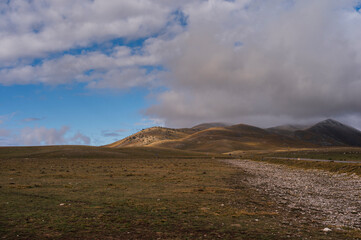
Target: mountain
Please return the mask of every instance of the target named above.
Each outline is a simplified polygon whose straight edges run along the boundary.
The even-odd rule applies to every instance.
[[[290,148],[319,147],[326,146],[361,146],[361,131],[331,119],[329,119],[311,126],[291,125],[284,125],[276,127],[264,129],[249,125],[244,124],[240,124],[229,126],[222,123],[205,123],[189,128],[175,129],[171,128],[157,127],[148,128],[123,139],[106,146],[116,148],[121,147],[142,147],[140,146],[175,149],[202,152],[212,152],[221,153],[230,152],[238,150],[272,150]]]
[[[308,141],[311,142],[326,146],[333,146],[337,145],[342,146],[342,145],[351,146],[361,146],[361,131],[354,128],[341,123],[332,119],[328,119],[314,125],[307,129],[295,132],[295,135],[300,138],[306,140],[304,136],[308,135]]]
[[[197,125],[193,127],[192,128],[192,129],[199,130],[203,130],[214,127],[225,127],[230,125],[223,123],[204,123],[202,124]]]
[[[290,137],[298,139],[302,141],[312,143],[321,146],[361,146],[361,132],[354,128],[341,123],[335,120],[331,119],[325,120],[310,126],[300,125],[284,125],[271,128],[268,128],[267,131],[281,135]]]
[[[153,143],[151,146],[189,150],[203,152],[228,152],[241,149],[247,150],[270,149],[285,147],[292,145],[293,147],[301,144],[292,139],[270,133],[263,129],[247,125],[241,124],[227,127],[216,127],[205,129],[189,135],[186,137],[175,140],[169,140]]]
[[[164,140],[168,140],[179,139],[187,136],[192,133],[196,132],[198,130],[188,129],[176,129],[161,127],[152,127],[150,128],[144,129],[132,135],[121,140],[115,142],[105,146],[110,147],[134,147],[145,146]]]
[[[148,128],[123,139],[106,146],[115,148],[122,147],[138,147],[142,146],[166,148],[204,152],[213,152],[220,153],[229,152],[237,150],[248,150],[275,149],[291,147],[315,147],[312,143],[303,142],[297,139],[273,133],[261,128],[243,124],[228,126],[226,124],[212,123],[201,124],[191,128],[176,129],[159,127]]]
[[[265,129],[270,132],[282,135],[291,136],[293,136],[295,131],[302,130],[306,129],[310,127],[309,125],[298,125],[289,124],[285,125],[282,125],[270,128]]]

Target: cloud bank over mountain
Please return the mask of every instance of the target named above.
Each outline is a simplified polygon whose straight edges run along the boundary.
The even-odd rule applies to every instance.
[[[130,1],[45,1],[20,1],[4,1],[0,3],[0,15],[3,20],[0,25],[0,84],[6,85],[39,83],[51,85],[81,83],[91,89],[116,89],[147,88],[156,102],[143,111],[148,117],[163,120],[167,126],[189,126],[202,122],[216,121],[237,123],[244,122],[263,126],[288,122],[307,121],[329,117],[337,118],[348,123],[360,122],[361,104],[361,17],[358,1],[350,0],[274,0],[270,1],[253,0],[165,1],[146,0]]]
[[[170,56],[166,66],[170,69],[168,77],[171,81],[169,89],[158,97],[160,104],[149,108],[148,113],[165,118],[169,124],[182,125],[186,122],[194,123],[210,120],[239,122],[244,121],[252,122],[257,121],[262,125],[262,121],[276,122],[279,117],[287,120],[359,114],[361,110],[361,95],[359,91],[361,87],[361,45],[358,40],[361,36],[360,25],[361,15],[353,8],[355,1],[309,1],[268,1],[230,2],[214,1],[202,2],[198,6],[184,10],[189,17],[188,30],[171,41],[166,41],[170,49],[177,49],[177,55]]]

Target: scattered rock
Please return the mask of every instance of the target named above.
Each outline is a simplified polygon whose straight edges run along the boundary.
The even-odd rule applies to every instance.
[[[250,175],[243,182],[253,187],[258,191],[271,197],[277,202],[280,209],[292,212],[293,211],[299,212],[305,219],[309,218],[325,225],[329,225],[356,228],[361,230],[361,179],[359,176],[343,174],[338,174],[320,170],[308,170],[292,168],[285,166],[248,160],[224,160],[227,162],[240,168]]]

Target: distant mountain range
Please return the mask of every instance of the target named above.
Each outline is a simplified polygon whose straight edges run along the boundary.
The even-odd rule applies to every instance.
[[[327,119],[314,125],[309,126],[301,125],[285,125],[264,129],[245,124],[229,125],[222,123],[206,123],[195,126],[191,128],[184,128],[178,129],[159,127],[153,127],[145,129],[121,140],[106,146],[116,148],[121,147],[137,147],[141,146],[158,147],[204,152],[215,152],[219,153],[230,152],[240,150],[264,150],[307,147],[340,146],[356,146],[361,147],[361,131],[331,119]]]

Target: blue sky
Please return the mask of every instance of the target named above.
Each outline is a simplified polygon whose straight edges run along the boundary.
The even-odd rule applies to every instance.
[[[0,2],[0,145],[25,145],[80,144],[101,145],[113,142],[144,128],[157,125],[173,127],[188,127],[204,122],[246,123],[262,127],[291,123],[310,123],[329,118],[333,118],[361,129],[361,42],[361,26],[360,2],[352,0],[277,0],[267,1],[233,0],[160,1],[150,0],[130,1],[114,0],[100,1],[44,0],[40,1],[11,0]]]
[[[40,127],[44,127],[48,129],[58,129],[64,126],[70,127],[65,136],[70,138],[79,132],[90,138],[90,141],[84,143],[98,145],[103,145],[127,136],[146,127],[152,126],[159,123],[144,117],[139,110],[146,108],[150,104],[145,97],[150,93],[145,89],[134,89],[123,92],[117,92],[105,91],[95,92],[91,90],[85,90],[81,83],[73,86],[60,86],[55,87],[40,85],[10,86],[4,86],[0,87],[0,102],[5,103],[1,107],[3,119],[2,127],[15,132],[27,127],[35,129]],[[17,142],[8,142],[11,144],[17,144]],[[47,142],[43,142],[39,144],[44,144]]]
[[[144,128],[164,124],[162,120],[145,116],[142,112],[155,101],[148,96],[161,89],[155,86],[140,86],[122,87],[113,89],[112,86],[96,88],[89,87],[87,83],[74,82],[71,75],[69,79],[62,79],[66,83],[54,84],[50,83],[14,84],[8,84],[0,86],[1,118],[1,127],[13,133],[0,139],[0,145],[37,145],[60,144],[79,144],[104,145],[128,136]],[[144,43],[149,38],[142,38],[130,40],[122,38],[111,39],[103,42],[92,43],[85,47],[71,48],[65,51],[49,53],[43,58],[28,59],[28,66],[35,68],[42,68],[46,62],[57,61],[65,56],[78,57],[93,53],[105,56],[110,56],[116,47],[123,47],[129,49],[129,56],[136,55],[141,49]],[[139,69],[144,70],[144,76],[156,71],[165,71],[160,65],[138,65]],[[46,130],[41,132],[44,136],[26,141],[21,140],[23,129],[28,129],[27,135],[32,134],[36,135],[37,130]],[[104,70],[88,68],[80,73],[85,77],[91,77],[98,73],[102,74]],[[63,127],[68,129],[63,132],[56,132]],[[73,138],[78,135],[82,137]],[[51,133],[56,134],[55,138]],[[62,74],[62,70],[58,74]]]
[[[156,101],[148,96],[162,90],[161,86],[137,86],[113,88],[109,87],[91,88],[87,83],[75,82],[70,78],[65,79],[66,83],[54,84],[50,83],[12,84],[0,85],[0,119],[3,135],[0,139],[0,145],[32,145],[65,144],[81,144],[104,145],[128,136],[144,128],[164,125],[162,120],[145,116],[142,112]],[[146,40],[153,36],[130,40],[123,38],[111,39],[103,42],[92,43],[85,47],[72,48],[61,52],[53,52],[42,58],[27,59],[28,65],[34,68],[42,68],[48,61],[57,61],[65,56],[80,57],[89,54],[100,54],[104,56],[110,56],[116,47],[123,47],[130,51],[129,56],[137,55]],[[145,65],[136,66],[144,71],[144,75],[150,75],[156,71],[165,71],[161,65]],[[88,68],[80,73],[85,77],[91,77],[98,74],[102,75],[104,70]],[[29,141],[21,140],[25,128],[26,135],[31,134],[37,135],[41,131],[43,136],[33,138],[29,136]],[[3,68],[5,69],[16,69],[17,65]],[[102,79],[95,78],[94,83]],[[59,130],[66,127],[66,131]]]

